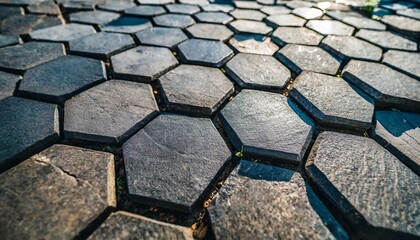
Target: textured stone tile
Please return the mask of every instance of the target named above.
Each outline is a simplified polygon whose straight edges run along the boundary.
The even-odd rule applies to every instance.
[[[160,5],[166,4],[173,3],[176,1],[174,0],[138,0],[139,3],[142,4]]]
[[[262,21],[266,16],[265,14],[257,10],[240,9],[236,9],[230,12],[230,14],[236,19],[241,19],[258,21]]]
[[[342,74],[343,78],[360,88],[371,96],[371,97],[375,99],[375,104],[380,107],[391,107],[404,110],[420,112],[420,82],[412,78],[379,63],[367,62],[352,60],[343,70]]]
[[[39,14],[58,15],[60,12],[59,7],[53,2],[55,1],[41,1],[27,6],[28,12],[38,14]]]
[[[21,43],[21,40],[19,36],[17,35],[12,35],[0,34],[0,47],[4,47],[12,45],[15,45]]]
[[[159,26],[172,27],[185,28],[195,24],[195,21],[190,16],[186,15],[179,14],[175,14],[169,13],[171,14],[166,14],[159,16],[153,18],[154,23]]]
[[[400,31],[406,34],[418,37],[420,37],[420,21],[418,20],[402,16],[392,15],[387,15],[382,18],[381,21],[386,24],[392,29],[398,31]]]
[[[181,29],[177,28],[168,28],[158,27],[154,27],[149,29],[144,30],[137,33],[136,34],[137,39],[143,44],[150,45],[166,47],[173,49],[176,45],[188,39],[188,38]]]
[[[60,1],[61,0],[58,0],[57,3],[61,5],[61,7],[65,13],[66,11],[70,12],[81,11],[91,11],[95,10],[95,6],[93,4],[86,2],[65,2],[60,4]]]
[[[294,0],[286,2],[286,6],[292,9],[306,7],[312,7],[316,5],[317,4],[315,4],[311,2],[297,0]]]
[[[344,17],[343,22],[355,27],[359,29],[363,29],[380,30],[385,30],[386,28],[386,26],[378,21],[376,20],[370,19],[365,17],[361,17],[347,16],[348,17]]]
[[[264,35],[252,34],[237,34],[232,38],[230,39],[229,44],[237,51],[243,53],[249,53],[267,55],[273,55],[279,48],[271,41],[269,37],[265,37]]]
[[[2,171],[7,167],[14,164],[19,160],[42,148],[51,144],[59,139],[59,119],[57,106],[52,104],[39,102],[22,98],[10,97],[0,101],[0,130],[0,171]],[[2,207],[12,207],[4,204],[3,203]],[[1,194],[4,198],[6,194]],[[2,234],[6,231],[2,229]],[[4,227],[5,223],[0,225]]]
[[[381,31],[365,30],[363,29],[358,32],[357,32],[355,36],[368,41],[381,47],[385,49],[405,50],[410,51],[415,51],[417,50],[417,46],[416,42],[409,40],[398,35],[387,31]]]
[[[420,53],[409,52],[390,50],[384,54],[383,63],[396,69],[412,77],[416,78],[420,81]]]
[[[24,12],[23,8],[19,7],[11,6],[0,6],[0,21],[10,16],[17,15],[23,15],[24,13]]]
[[[234,54],[232,50],[228,46],[222,42],[218,41],[214,41],[197,39],[190,39],[178,45],[180,57],[183,61],[188,63],[201,65],[213,67],[220,67],[230,59]]]
[[[326,1],[322,1],[324,2],[319,2],[317,5],[318,8],[324,11],[351,11],[351,7],[347,5],[341,3],[337,3]]]
[[[210,4],[209,3],[209,1],[207,0],[179,0],[179,3],[185,4],[196,5],[202,6]]]
[[[319,9],[315,8],[307,7],[299,7],[301,8],[296,8],[291,12],[294,14],[308,20],[313,19],[320,19],[323,15],[323,11]]]
[[[44,100],[62,104],[62,103],[76,94],[102,81],[106,81],[106,72],[104,63],[102,61],[75,56],[64,56],[27,70],[21,83],[18,90],[19,94],[33,97]]]
[[[58,239],[64,238],[68,239],[75,238],[89,224],[94,220],[106,209],[111,206],[116,207],[115,192],[114,159],[112,154],[63,145],[55,145],[33,156],[0,176],[1,181],[0,188],[2,193],[0,198],[3,203],[0,209],[1,214],[9,217],[0,219],[2,236],[8,239],[33,238]]]
[[[229,25],[235,33],[249,33],[260,34],[265,35],[271,32],[273,29],[262,22],[253,21],[249,20],[236,20],[234,21],[229,23]]]
[[[292,11],[290,9],[284,6],[265,6],[259,10],[268,15],[275,15],[288,14]]]
[[[191,229],[158,221],[141,216],[126,212],[119,211],[114,213],[109,217],[98,227],[88,239],[92,240],[113,239],[127,239],[131,236],[140,236],[145,239],[170,239],[193,240]]]
[[[95,29],[91,26],[81,24],[72,23],[68,24],[62,25],[37,30],[30,33],[30,37],[35,40],[57,41],[58,42],[66,42],[85,36],[96,33]]]
[[[262,8],[262,5],[258,4],[260,3],[249,1],[235,1],[234,4],[236,8],[245,9],[258,9]]]
[[[111,57],[111,61],[113,65],[114,74],[116,78],[127,79],[144,82],[149,82],[159,77],[171,69],[175,67],[178,63],[177,59],[172,54],[170,50],[166,48],[143,46],[139,46]]]
[[[231,11],[235,9],[231,4],[223,4],[225,3],[220,4],[216,4],[211,3],[211,4],[203,5],[202,4],[201,9],[206,12],[224,12],[226,13]]]
[[[334,75],[336,74],[340,65],[340,62],[329,54],[324,50],[318,47],[311,46],[307,46],[291,44],[287,44],[287,45],[278,51],[274,56],[278,59],[295,73],[299,74],[303,71],[310,71],[329,74]]]
[[[343,20],[344,18],[349,16],[361,18],[364,17],[363,15],[357,12],[349,11],[342,11],[337,10],[333,11],[328,11],[327,10],[326,15],[336,20]]]
[[[112,32],[123,33],[135,33],[152,27],[152,25],[148,19],[135,17],[123,16],[105,25],[100,27],[102,31]]]
[[[320,43],[324,36],[321,35],[316,32],[305,27],[278,27],[273,33],[271,38],[273,42],[281,46],[285,46],[287,44],[292,44],[311,45],[316,46]]]
[[[196,13],[200,11],[200,9],[198,6],[185,4],[170,4],[165,6],[168,10],[171,13],[175,13],[191,15]]]
[[[360,237],[368,239],[387,237],[397,239],[408,238],[408,236],[389,231],[383,232],[372,227],[380,227],[413,234],[419,235],[418,223],[417,219],[420,213],[418,204],[419,194],[420,178],[397,159],[372,139],[357,136],[331,132],[323,132],[317,138],[307,163],[306,171],[327,198],[345,219]]]
[[[312,133],[314,129],[314,125],[308,117],[293,103],[284,96],[280,94],[251,90],[243,90],[237,96],[222,109],[219,115],[229,138],[237,150],[243,150],[245,158],[253,158],[266,157],[283,161],[289,164],[298,164],[303,156],[312,137]]]
[[[394,3],[392,2],[386,3],[386,2],[381,4],[381,7],[392,11],[405,10],[415,7],[415,4],[412,2],[404,1],[401,1],[397,2]]]
[[[17,82],[22,78],[20,76],[0,71],[0,101],[8,97],[13,96],[16,86]]]
[[[349,239],[348,235],[297,172],[282,168],[242,160],[239,165],[230,175],[220,190],[212,204],[208,209],[213,230],[217,239],[250,239],[254,238],[265,239]]]
[[[372,16],[370,17],[374,18],[379,19],[383,17],[384,16],[389,15],[393,15],[394,13],[389,10],[383,8],[377,7],[375,7],[372,12]]]
[[[85,24],[89,24],[100,25],[106,24],[116,19],[121,16],[119,14],[107,11],[83,11],[81,12],[71,13],[69,16],[70,21],[73,22]]]
[[[269,89],[278,90],[283,89],[291,79],[290,71],[273,57],[260,55],[239,53],[227,63],[225,69],[227,74],[233,79],[243,88],[249,88],[271,90]]]
[[[107,3],[99,5],[98,6],[99,9],[111,11],[118,12],[122,12],[125,10],[136,6],[137,5],[133,2],[129,1],[112,1]]]
[[[268,25],[274,28],[280,27],[281,26],[285,26],[300,27],[305,25],[306,21],[305,19],[301,18],[291,14],[286,14],[284,15],[273,15],[266,18],[265,21]]]
[[[398,9],[397,14],[400,15],[408,17],[415,19],[420,20],[420,9],[418,8],[412,8],[414,9],[399,10]]]
[[[324,35],[340,35],[351,36],[354,31],[354,28],[343,23],[338,21],[332,20],[310,20],[305,26]]]
[[[189,212],[194,209],[204,191],[227,160],[231,158],[231,153],[210,119],[188,117],[179,115],[164,114],[155,119],[126,142],[123,146],[123,150],[127,180],[128,193],[135,200],[161,207],[173,209],[179,211]]]
[[[194,17],[200,22],[209,23],[226,24],[234,19],[233,18],[233,17],[223,12],[200,12],[194,15]]]
[[[216,40],[224,41],[230,38],[233,34],[234,33],[225,26],[217,24],[212,24],[200,23],[192,26],[186,29],[189,34],[194,38],[199,38],[203,39]]]
[[[138,6],[124,10],[125,14],[130,15],[144,17],[150,17],[155,16],[166,13],[166,10],[161,6],[153,6],[145,5],[142,5]]]
[[[7,18],[1,21],[0,29],[2,33],[7,34],[26,34],[38,29],[41,29],[63,24],[59,18],[50,16],[42,15],[37,15],[29,14],[27,15],[14,15]]]

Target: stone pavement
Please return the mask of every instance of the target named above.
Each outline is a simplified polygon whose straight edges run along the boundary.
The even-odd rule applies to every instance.
[[[0,0],[0,239],[420,239],[420,4],[418,0],[386,1],[356,0],[253,0]]]

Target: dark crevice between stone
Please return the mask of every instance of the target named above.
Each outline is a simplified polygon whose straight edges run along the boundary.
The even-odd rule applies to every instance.
[[[108,218],[113,211],[114,210],[112,207],[108,207],[92,221],[81,231],[80,231],[78,235],[73,238],[76,240],[86,239]]]

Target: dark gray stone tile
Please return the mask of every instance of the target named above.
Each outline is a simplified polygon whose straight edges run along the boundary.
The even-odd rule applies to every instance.
[[[194,24],[195,24],[195,21],[190,16],[186,15],[179,14],[175,14],[169,13],[171,14],[166,14],[159,16],[153,18],[154,23],[159,26],[172,27],[185,28]]]
[[[311,7],[298,7],[300,8],[296,8],[291,12],[294,14],[298,16],[308,20],[313,19],[320,19],[323,15],[323,11],[319,9]]]
[[[324,35],[340,35],[351,36],[354,31],[354,28],[343,23],[335,20],[310,20],[305,26]]]
[[[59,18],[51,16],[41,15],[37,15],[29,14],[27,15],[14,15],[7,18],[1,21],[1,25],[0,28],[2,33],[7,34],[26,34],[38,29],[41,29],[63,24]]]
[[[290,14],[287,14],[283,15],[273,15],[266,18],[265,21],[268,25],[274,28],[276,28],[282,26],[300,27],[305,25],[306,21],[306,20],[297,16]]]
[[[361,17],[347,16],[348,17],[344,17],[343,22],[355,27],[359,29],[381,30],[385,30],[386,28],[386,26],[380,22],[376,20],[370,19],[365,17]]]
[[[200,22],[209,23],[226,24],[233,20],[233,17],[223,12],[200,12],[194,15],[194,17]]]
[[[259,10],[268,15],[275,15],[288,14],[292,11],[290,9],[284,6],[265,6]]]
[[[417,43],[413,41],[409,40],[398,35],[387,31],[381,31],[365,30],[363,29],[358,32],[357,32],[355,36],[368,41],[381,47],[385,49],[405,50],[410,51],[416,51],[417,49]]]
[[[211,4],[203,5],[202,4],[201,9],[206,12],[223,12],[227,13],[235,9],[231,4],[227,4],[221,3],[223,4],[219,4],[209,3]]]
[[[400,15],[408,17],[415,19],[420,20],[420,9],[418,8],[412,8],[414,9],[399,10],[398,9],[397,14]]]
[[[419,80],[420,80],[420,53],[389,50],[384,54],[383,63],[396,69],[410,76]]]
[[[116,78],[127,79],[144,82],[149,82],[156,79],[171,69],[175,67],[178,63],[177,59],[174,57],[169,49],[160,47],[140,46],[110,57],[113,65],[114,74]]]
[[[228,39],[233,36],[233,32],[230,30],[225,26],[218,24],[214,24],[198,23],[186,29],[189,34],[194,38],[199,38],[204,39],[215,40],[224,41]]]
[[[188,38],[181,29],[177,28],[170,28],[154,27],[149,29],[141,31],[136,34],[137,39],[143,44],[150,45],[166,47],[173,49],[177,45],[182,42],[188,39]]]
[[[150,21],[145,18],[131,17],[127,16],[123,16],[99,28],[103,31],[111,32],[124,33],[135,33],[152,27],[152,25]]]
[[[33,4],[40,1],[41,0],[0,0],[0,4],[15,5],[21,6]]]
[[[246,53],[260,54],[265,55],[273,55],[279,48],[272,42],[270,38],[263,35],[255,34],[237,34],[232,38],[230,39],[229,43],[237,52]]]
[[[27,5],[28,12],[38,14],[58,15],[60,14],[60,10],[58,6],[52,0],[50,1],[43,1],[32,4],[28,6]]]
[[[95,8],[94,4],[87,2],[64,2],[60,4],[60,1],[57,1],[58,5],[59,3],[61,7],[64,12],[68,12],[83,11],[91,11],[95,10]]]
[[[155,119],[126,142],[123,146],[124,161],[127,178],[128,192],[133,199],[140,202],[184,212],[191,212],[196,206],[203,192],[215,178],[220,169],[231,156],[231,154],[224,141],[210,119],[189,117],[178,115],[164,114]]]
[[[69,14],[69,18],[71,22],[81,23],[86,24],[101,25],[106,24],[120,17],[120,14],[112,12],[106,11],[81,11],[83,12],[78,12]]]
[[[125,10],[136,6],[137,5],[133,2],[129,1],[112,1],[107,3],[98,5],[98,8],[104,10],[112,11],[117,12],[122,12]]]
[[[234,91],[233,85],[219,69],[200,66],[188,65],[181,65],[159,78],[159,82],[162,88],[165,102],[170,111],[183,112],[194,115],[201,116],[211,116],[219,107]]]
[[[392,15],[387,15],[382,18],[381,21],[390,27],[391,29],[402,32],[402,33],[416,37],[420,37],[420,20],[418,20],[402,16]]]
[[[161,6],[153,6],[145,5],[142,5],[127,9],[123,12],[128,15],[131,15],[143,17],[150,17],[166,13],[166,10]]]
[[[15,45],[21,43],[21,40],[19,36],[17,35],[12,35],[0,34],[0,47],[4,47],[12,45]]]
[[[169,12],[174,13],[184,14],[191,15],[196,13],[200,11],[200,9],[198,6],[185,4],[170,4],[165,6],[168,10]]]
[[[250,1],[235,1],[234,4],[236,8],[245,9],[259,9],[263,7],[263,6],[256,2]]]
[[[230,14],[236,19],[242,19],[249,20],[262,21],[266,16],[265,14],[257,10],[240,9],[236,9],[230,12]]]
[[[390,68],[385,65],[378,63],[351,60],[343,70],[342,77],[367,93],[373,98],[375,99],[375,104],[380,107],[390,107],[404,110],[420,112],[420,82],[412,78]]]
[[[287,44],[292,44],[311,45],[316,46],[320,43],[324,36],[316,32],[305,27],[279,27],[272,33],[272,41],[280,46],[284,46]]]
[[[58,42],[66,42],[85,36],[96,33],[95,29],[91,26],[81,24],[71,23],[69,24],[62,25],[41,29],[37,30],[30,33],[30,37],[35,40],[57,41]]]
[[[201,65],[213,67],[220,67],[230,59],[234,54],[232,50],[228,46],[222,42],[218,41],[214,41],[197,39],[191,39],[182,43],[177,46],[179,50],[180,57],[183,61],[188,63]]]
[[[20,76],[0,71],[0,100],[2,100],[8,97],[13,96],[14,90],[15,92],[16,85],[21,78]]]
[[[17,15],[23,15],[24,13],[24,12],[23,8],[19,7],[11,6],[0,6],[0,21],[10,16]]]
[[[35,155],[1,175],[0,189],[2,193],[0,198],[3,203],[0,209],[1,214],[9,217],[0,219],[2,235],[7,239],[34,238],[56,239],[61,238],[69,239],[74,238],[102,213],[108,206],[116,207],[114,163],[114,158],[112,154],[63,145],[55,145]]]
[[[236,20],[234,21],[229,23],[229,25],[235,33],[243,33],[260,34],[265,35],[270,33],[273,29],[265,24],[264,22],[260,22],[248,20]]]

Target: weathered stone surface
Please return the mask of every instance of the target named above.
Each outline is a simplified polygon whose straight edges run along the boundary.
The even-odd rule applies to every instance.
[[[221,103],[225,101],[234,91],[233,85],[220,70],[213,68],[190,65],[181,65],[162,76],[159,80],[164,96],[165,103],[171,111],[176,111],[189,113],[195,115],[210,116],[217,110]]]
[[[153,19],[156,25],[160,26],[171,27],[185,28],[195,24],[195,21],[190,16],[186,15],[179,14],[175,14],[169,13],[171,14],[166,14],[155,17]]]
[[[230,12],[230,14],[236,19],[241,19],[258,21],[262,21],[266,16],[265,14],[257,10],[238,9],[236,9]]]
[[[208,5],[209,3],[209,1],[207,0],[179,0],[180,3],[184,4],[199,5],[199,6]]]
[[[263,12],[264,13],[270,15],[275,15],[288,14],[292,11],[290,9],[284,6],[265,6],[259,10]]]
[[[415,19],[420,20],[420,9],[416,8],[412,8],[414,9],[399,10],[398,9],[397,14],[400,15],[408,17]]]
[[[144,17],[150,17],[166,13],[166,11],[163,7],[159,6],[151,6],[145,5],[142,5],[138,6],[124,10],[125,14],[130,15]]]
[[[169,49],[159,47],[139,46],[111,57],[111,61],[113,65],[114,74],[116,78],[136,80],[136,81],[149,82],[159,77],[176,66],[178,62]]]
[[[200,8],[197,6],[185,4],[170,4],[165,6],[168,10],[168,11],[172,13],[187,14],[189,15],[194,14],[200,11]]]
[[[339,3],[330,2],[326,1],[322,1],[324,2],[319,2],[317,5],[318,8],[324,11],[332,11],[336,10],[341,11],[351,11],[351,6]]]
[[[194,16],[199,22],[210,23],[226,24],[234,19],[233,18],[233,17],[223,12],[200,12],[194,15]]]
[[[253,21],[249,20],[236,20],[234,21],[229,23],[229,25],[233,30],[236,33],[249,33],[260,34],[265,35],[271,32],[273,29],[262,22]]]
[[[232,50],[228,46],[222,42],[218,41],[214,41],[197,39],[190,39],[178,45],[178,48],[180,53],[180,57],[184,62],[201,65],[213,67],[220,67],[230,59],[234,54]]]
[[[10,46],[11,45],[15,45],[21,43],[21,40],[19,36],[17,35],[12,35],[0,34],[0,47]]]
[[[87,24],[102,25],[110,22],[116,19],[120,16],[119,14],[107,11],[84,11],[80,12],[72,13],[69,16],[71,22],[74,22]]]
[[[363,15],[357,12],[349,11],[341,11],[335,10],[337,11],[328,11],[327,10],[326,15],[336,20],[342,20],[346,17],[350,16],[357,17],[364,17]]]
[[[365,41],[359,39],[352,36],[336,36],[330,35],[323,39],[320,46],[324,49],[343,60],[347,61],[351,59],[369,60],[378,61],[382,58],[382,50],[378,47]]]
[[[362,96],[360,90],[354,90],[352,86],[340,78],[312,72],[305,72],[301,73],[295,81],[293,88],[290,92],[291,97],[297,101],[319,124],[325,127],[340,128],[345,128],[354,130],[364,132],[370,127],[374,110],[373,100]]]
[[[105,60],[110,57],[110,56],[135,46],[135,43],[131,36],[125,34],[102,32],[95,34],[86,36],[69,42],[69,49],[71,54],[81,55],[83,56],[99,58]]]
[[[0,227],[2,236],[8,239],[20,239],[43,238],[48,239],[75,238],[89,224],[99,216],[109,206],[116,207],[115,192],[114,159],[112,154],[94,151],[71,146],[55,145],[33,156],[17,166],[0,175],[1,202],[5,203],[0,208],[1,215],[8,218],[0,218]]]
[[[19,7],[7,6],[0,6],[0,21],[10,16],[17,15],[23,15],[24,13],[24,12],[23,8]]]
[[[349,239],[348,235],[298,173],[287,169],[242,160],[237,168],[233,171],[224,184],[209,209],[210,218],[215,236],[219,239],[250,239],[254,238],[265,239]]]
[[[363,17],[360,17],[348,16],[344,18],[343,21],[344,22],[359,29],[363,29],[380,30],[385,30],[386,28],[386,26],[378,21],[376,20],[371,19]]]
[[[0,101],[0,130],[0,171],[2,171],[7,167],[14,164],[18,160],[29,155],[35,151],[59,139],[59,119],[57,106],[52,104],[39,102],[22,98],[10,97]],[[6,226],[2,223],[2,227]]]
[[[219,115],[229,137],[237,150],[243,150],[244,158],[257,158],[262,156],[284,161],[285,163],[298,164],[303,156],[312,137],[312,133],[314,129],[314,125],[308,117],[293,103],[284,96],[280,94],[251,90],[244,90],[222,109]]]
[[[149,29],[141,31],[136,34],[137,39],[143,44],[150,45],[166,47],[173,49],[177,45],[182,42],[188,39],[188,38],[181,29],[177,28],[168,28],[158,27],[154,27]]]
[[[71,11],[90,11],[95,10],[95,6],[92,4],[87,3],[89,2],[65,2],[61,4],[61,7],[65,13],[67,11],[73,12]],[[60,3],[60,0],[58,0],[57,3]]]
[[[66,42],[85,36],[96,33],[95,29],[91,26],[81,24],[71,23],[69,24],[62,25],[41,29],[37,30],[30,33],[30,37],[35,40],[44,40],[51,41]]]
[[[130,235],[132,237],[137,236],[146,239],[170,239],[193,240],[191,229],[150,219],[139,215],[135,215],[131,213],[118,211],[107,218],[105,222],[100,225],[100,226],[88,239],[92,240],[115,239],[130,239]]]
[[[64,56],[27,70],[21,83],[18,90],[19,94],[30,96],[60,104],[76,94],[102,81],[106,81],[106,72],[104,63],[102,61],[75,56]]]
[[[331,132],[323,132],[318,136],[308,160],[306,170],[309,175],[315,182],[322,192],[346,220],[355,231],[356,235],[369,239],[386,237],[398,239],[409,237],[389,231],[384,233],[370,226],[386,228],[419,236],[418,219],[420,209],[417,203],[420,198],[419,194],[420,178],[397,159],[373,140],[369,138]],[[353,228],[357,224],[358,228]]]
[[[133,199],[141,202],[181,211],[190,212],[195,207],[203,192],[224,164],[230,158],[231,154],[224,141],[212,123],[210,119],[197,118],[168,114],[164,114],[155,119],[126,142],[123,146],[123,150],[127,180],[128,192]]]
[[[59,7],[53,2],[55,1],[42,1],[29,5],[27,8],[30,13],[43,14],[54,15],[58,15],[60,12]]]
[[[235,9],[232,5],[228,4],[223,4],[225,3],[217,4],[212,3],[204,5],[203,5],[200,7],[204,10],[202,11],[211,12],[223,12],[227,13]]]
[[[335,75],[340,65],[340,62],[330,55],[324,50],[318,47],[311,46],[307,46],[291,44],[288,44],[275,54],[277,59],[278,59],[295,73],[299,74],[303,71],[310,71]]]
[[[225,26],[217,24],[212,24],[200,23],[192,26],[186,29],[189,34],[194,38],[199,38],[213,40],[217,40],[224,41],[230,38],[233,34],[234,33]]]
[[[416,78],[420,81],[420,53],[409,52],[390,50],[384,54],[383,63],[387,64],[387,65],[397,69],[402,72],[412,77]]]
[[[387,15],[382,18],[381,21],[386,24],[391,28],[398,31],[401,31],[410,35],[416,36],[420,36],[420,21],[415,19],[408,18],[408,17],[393,15]]]
[[[57,43],[33,42],[29,42],[24,44],[2,48],[0,50],[0,68],[5,69],[10,69],[22,72],[37,65],[50,61],[64,55],[65,53],[64,45]]]
[[[269,89],[280,90],[284,88],[291,79],[290,71],[273,57],[260,55],[239,53],[231,60],[226,65],[226,74],[236,81],[242,88]]]
[[[404,10],[409,9],[415,7],[415,3],[406,1],[400,1],[396,2],[386,2],[381,4],[381,7],[392,11]]]
[[[142,4],[160,5],[165,4],[173,3],[176,1],[174,0],[138,0],[139,3]]]
[[[123,16],[101,27],[100,27],[102,31],[114,32],[123,33],[135,33],[152,27],[152,25],[148,19],[135,17]]]
[[[363,29],[356,33],[356,37],[366,40],[383,48],[388,49],[415,51],[417,50],[417,43],[413,41],[409,40],[398,35],[387,31],[381,31],[365,30]]]
[[[234,4],[236,8],[249,9],[258,9],[262,8],[262,5],[258,4],[260,3],[249,1],[235,1]]]
[[[287,7],[288,7],[292,9],[306,7],[311,7],[315,6],[315,4],[311,2],[304,1],[298,0],[294,0],[286,2],[285,2]]]
[[[105,4],[98,5],[98,8],[101,9],[105,10],[118,12],[122,12],[125,10],[136,6],[137,5],[133,2],[129,1],[112,1]]]
[[[301,18],[291,14],[288,14],[284,15],[273,15],[266,18],[265,21],[268,25],[274,28],[276,28],[282,26],[300,27],[305,25],[306,21],[305,19]]]
[[[420,82],[412,78],[379,63],[367,62],[352,60],[343,70],[343,78],[360,88],[368,94],[375,100],[375,104],[380,107],[391,107],[404,110],[420,112]]]
[[[252,34],[237,34],[232,38],[230,39],[229,44],[237,51],[243,53],[249,53],[267,55],[273,55],[279,48],[271,41],[269,37],[265,37],[264,35]]]
[[[38,2],[41,0],[0,0],[0,4],[17,5],[19,5],[20,6],[33,4]]]
[[[313,19],[320,19],[323,15],[323,11],[319,9],[310,7],[299,7],[301,8],[296,8],[291,12],[294,14],[308,20]]]
[[[273,32],[272,37],[272,41],[281,46],[284,46],[289,43],[294,44],[308,45],[312,45],[316,46],[320,43],[323,38],[323,36],[314,31],[311,30],[305,27],[279,27]]]
[[[21,78],[20,76],[0,71],[0,100],[2,100],[8,97],[13,96],[14,90],[15,92],[16,85]]]
[[[1,25],[0,28],[2,33],[9,34],[26,34],[34,30],[46,28],[53,26],[59,25],[63,24],[59,18],[50,16],[42,15],[35,15],[29,14],[27,15],[14,15],[7,18],[1,21]]]
[[[342,22],[337,21],[333,20],[310,20],[306,25],[307,27],[324,35],[342,35],[351,36],[354,31],[354,28],[342,23]]]

